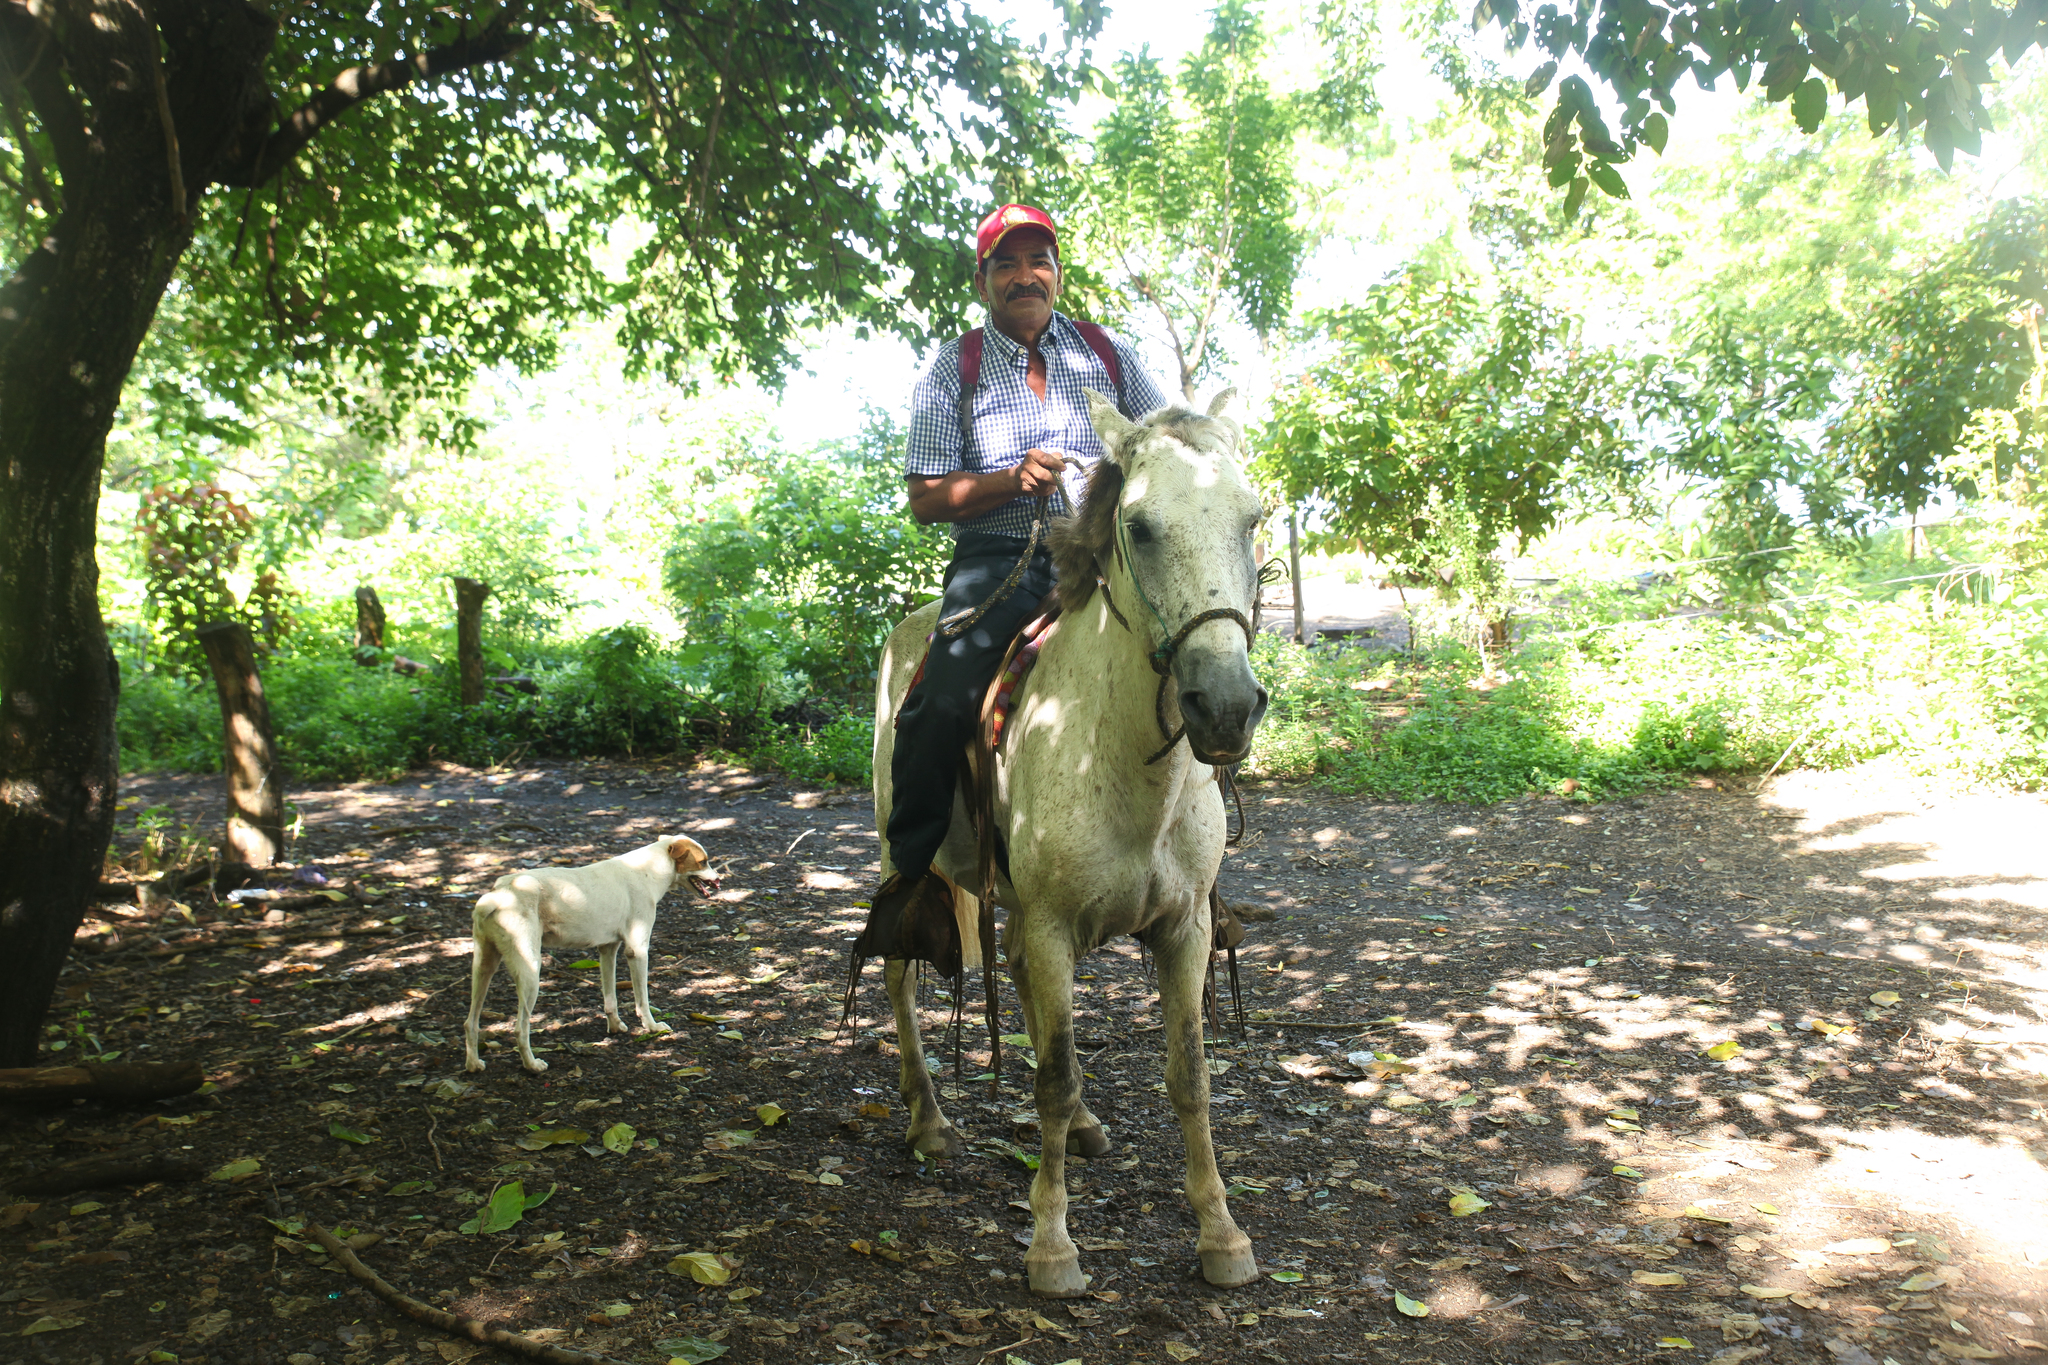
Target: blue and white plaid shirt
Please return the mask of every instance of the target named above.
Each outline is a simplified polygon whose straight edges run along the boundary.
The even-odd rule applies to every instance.
[[[1081,458],[1089,468],[1105,454],[1090,421],[1084,387],[1122,400],[1123,410],[1139,418],[1167,403],[1134,349],[1119,337],[1110,337],[1124,380],[1120,396],[1106,368],[1068,317],[1056,312],[1039,345],[1047,366],[1047,397],[1043,401],[1027,386],[1028,350],[992,326],[984,326],[984,350],[972,417],[972,440],[963,452],[958,407],[961,385],[958,338],[945,345],[914,391],[905,467],[906,475],[937,478],[963,469],[978,474],[1016,467],[1029,449],[1039,448]],[[955,538],[967,532],[1028,537],[1037,500],[1021,496],[980,517],[953,525]],[[1051,509],[1056,515],[1076,511],[1085,488],[1087,470],[1069,468]]]

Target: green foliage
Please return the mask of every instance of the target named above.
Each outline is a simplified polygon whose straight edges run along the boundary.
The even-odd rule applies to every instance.
[[[875,730],[872,715],[847,711],[814,730],[786,731],[785,737],[762,746],[756,754],[797,779],[808,781],[863,786],[871,782]]]
[[[1266,42],[1258,17],[1244,0],[1223,0],[1202,46],[1186,58],[1177,82],[1149,52],[1123,56],[1116,65],[1115,108],[1096,130],[1091,147],[1056,185],[1057,196],[1070,204],[1063,255],[1075,261],[1066,287],[1089,310],[1127,323],[1157,317],[1180,362],[1179,386],[1187,392],[1214,367],[1216,330],[1226,308],[1260,337],[1285,325],[1306,244],[1292,220],[1296,197],[1293,138],[1304,117],[1292,102],[1272,95],[1259,71]],[[1357,102],[1359,90],[1331,94],[1340,105]]]
[[[2012,409],[2037,370],[2038,331],[2023,324],[2048,302],[2048,206],[2021,201],[1999,205],[1958,244],[1879,300],[1864,334],[1862,384],[1830,434],[1838,462],[1856,474],[1874,505],[1917,513],[1936,495],[1950,491],[1972,500],[1983,495],[1972,479],[1950,479],[1948,462],[1976,412]],[[2016,442],[1995,463],[2008,469],[2025,448]]]
[[[143,547],[147,612],[157,629],[165,657],[197,678],[206,676],[205,657],[194,632],[202,625],[236,617],[239,603],[228,582],[254,529],[250,510],[216,485],[200,484],[180,489],[159,486],[144,497],[136,528]],[[276,583],[274,574],[266,577],[266,587]]]
[[[903,489],[900,430],[871,414],[869,429],[858,441],[803,457],[777,459],[729,495],[707,503],[696,521],[680,523],[665,561],[664,580],[697,655],[770,694],[767,673],[799,668],[817,691],[829,694],[866,689],[883,639],[901,616],[935,593],[951,547],[944,527],[922,527],[907,511]]]
[[[1847,102],[1865,101],[1869,131],[1922,129],[1922,141],[1946,171],[1957,148],[1976,156],[1989,121],[1981,89],[1993,81],[1997,58],[2013,63],[2048,37],[2048,16],[2038,4],[1947,6],[1920,1],[1875,4],[1852,0],[1809,0],[1802,4],[1724,4],[1696,0],[1572,6],[1482,0],[1472,14],[1474,27],[1498,23],[1512,52],[1532,41],[1554,61],[1576,57],[1620,106],[1621,135],[1609,131],[1589,83],[1576,75],[1562,83],[1544,131],[1543,165],[1553,187],[1590,181],[1617,198],[1628,194],[1613,166],[1627,162],[1642,143],[1661,151],[1678,81],[1689,74],[1705,90],[1727,73],[1741,91],[1757,80],[1771,103],[1790,101],[1794,121],[1807,134],[1820,127],[1830,86]]]
[[[1525,791],[1571,791],[1577,799],[1600,799],[1703,772],[1760,772],[1778,763],[1825,768],[1881,760],[1912,774],[1954,783],[2048,788],[2048,593],[2003,588],[1975,602],[1917,586],[1898,597],[1871,598],[1846,588],[1774,608],[1766,626],[1731,618],[1615,618],[1523,645],[1493,678],[1476,653],[1453,646],[1410,660],[1261,640],[1254,665],[1275,698],[1248,765],[1256,774],[1286,777],[1320,776],[1336,788],[1404,799],[1502,800]]]
[[[1049,109],[1097,80],[1078,51],[1025,43],[985,15],[933,0],[875,0],[825,7],[723,0],[693,7],[633,6],[470,17],[443,5],[409,1],[371,6],[313,3],[285,7],[253,101],[295,110],[349,67],[485,40],[495,60],[436,62],[445,74],[320,117],[317,136],[288,155],[260,160],[261,138],[246,139],[250,164],[208,167],[235,189],[190,183],[196,234],[132,389],[163,430],[234,442],[261,425],[279,380],[364,432],[389,433],[411,413],[436,443],[467,444],[479,427],[458,399],[473,377],[491,366],[533,373],[553,365],[565,323],[609,313],[637,367],[684,379],[749,372],[774,382],[793,364],[798,327],[836,320],[918,341],[962,326],[960,227],[979,213],[981,175],[1030,167],[1054,146]],[[19,70],[46,58],[65,98],[21,103],[28,122],[0,136],[6,212],[0,216],[0,257],[19,263],[50,230],[68,195],[43,116],[89,101],[61,87],[97,62],[67,53],[68,24],[47,53],[31,39],[9,58]],[[1099,5],[1085,0],[1064,8],[1074,42],[1100,26]],[[207,27],[165,24],[168,66]],[[630,259],[619,269],[611,234],[631,221]]]
[[[1554,524],[1572,499],[1582,505],[1630,495],[1644,459],[1636,426],[1643,371],[1619,354],[1586,346],[1577,321],[1510,289],[1489,303],[1464,283],[1434,281],[1412,272],[1371,290],[1363,304],[1314,314],[1312,335],[1325,354],[1276,395],[1253,475],[1291,504],[1317,499],[1322,525],[1308,538],[1312,548],[1355,546],[1408,572],[1443,578],[1450,567],[1432,530],[1432,498],[1457,499],[1477,553],[1483,556],[1508,539],[1524,542]]]

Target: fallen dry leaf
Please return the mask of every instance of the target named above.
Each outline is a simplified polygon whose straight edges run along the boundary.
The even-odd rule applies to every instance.
[[[1675,1272],[1655,1272],[1637,1269],[1632,1272],[1631,1279],[1636,1284],[1652,1287],[1682,1287],[1687,1283],[1685,1275]]]
[[[692,1252],[676,1256],[667,1267],[668,1273],[680,1275],[686,1274],[699,1283],[709,1285],[727,1284],[731,1277],[730,1269],[718,1255],[708,1252]]]

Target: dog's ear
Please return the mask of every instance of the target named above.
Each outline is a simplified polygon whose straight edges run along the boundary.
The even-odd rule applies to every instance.
[[[668,852],[679,874],[695,871],[708,865],[708,855],[702,847],[690,838],[680,836],[669,843]]]

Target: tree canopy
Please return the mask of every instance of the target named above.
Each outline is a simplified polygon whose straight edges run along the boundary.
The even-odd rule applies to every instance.
[[[1543,132],[1543,164],[1552,186],[1566,186],[1574,208],[1593,184],[1609,195],[1627,197],[1619,166],[1646,145],[1660,154],[1666,146],[1679,81],[1688,75],[1709,91],[1724,74],[1743,92],[1755,81],[1771,103],[1787,102],[1801,130],[1811,133],[1825,118],[1830,88],[1848,105],[1863,100],[1870,132],[1920,130],[1922,141],[1946,170],[1957,149],[1976,155],[1990,120],[1982,98],[1998,57],[2009,63],[2048,40],[2048,0],[1943,5],[1912,0],[1717,0],[1590,0],[1532,5],[1513,0],[1479,0],[1472,14],[1475,26],[1498,25],[1512,51],[1532,43],[1549,58],[1527,80],[1531,98],[1547,89],[1567,60],[1584,67],[1561,81]],[[1620,135],[1609,129],[1594,94],[1597,81],[1620,106]]]

